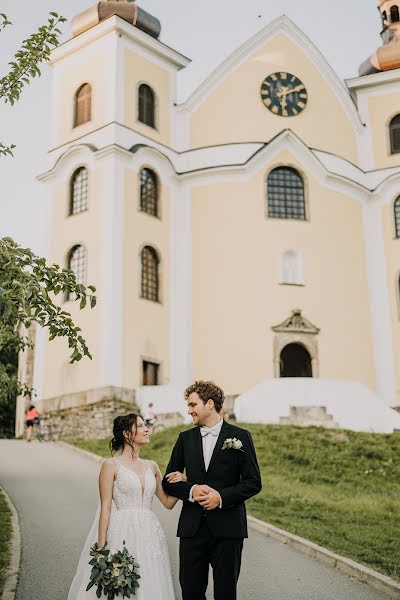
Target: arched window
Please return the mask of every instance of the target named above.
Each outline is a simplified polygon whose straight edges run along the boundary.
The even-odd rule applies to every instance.
[[[88,206],[88,172],[86,168],[82,167],[75,171],[70,182],[70,192],[69,215],[73,215],[87,210]]]
[[[395,5],[391,7],[390,12],[391,23],[394,23],[399,21],[399,7]]]
[[[400,153],[400,113],[391,120],[389,127],[390,130],[391,154]]]
[[[67,263],[67,267],[75,273],[76,279],[79,284],[84,284],[86,280],[86,272],[87,264],[86,250],[84,246],[80,245],[75,245],[70,251],[68,255]],[[75,300],[75,293],[69,293],[67,299],[70,300]]]
[[[395,234],[396,238],[400,238],[400,196],[395,200],[394,205],[394,216],[395,230]]]
[[[153,216],[158,217],[158,183],[156,174],[151,170],[147,168],[143,168],[140,174],[140,210]]]
[[[155,249],[149,246],[143,248],[141,256],[141,297],[155,302],[159,302],[159,260],[158,255]]]
[[[91,87],[87,82],[80,87],[76,93],[75,97],[74,118],[74,127],[78,126],[91,120]]]
[[[279,167],[272,170],[268,177],[268,217],[273,218],[304,220],[306,219],[305,210],[304,184],[301,176],[295,169],[288,167]]]
[[[304,285],[304,262],[302,254],[292,249],[290,249],[281,254],[279,262],[279,284],[298,285]]]
[[[155,96],[154,92],[150,86],[146,84],[141,84],[139,87],[138,110],[138,120],[143,123],[151,127],[155,128]]]
[[[383,11],[382,15],[383,25],[386,26],[387,22],[387,15],[386,11]]]

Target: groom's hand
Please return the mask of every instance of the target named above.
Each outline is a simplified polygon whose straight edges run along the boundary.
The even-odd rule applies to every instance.
[[[208,510],[213,510],[221,506],[221,497],[219,493],[214,489],[207,486],[200,486],[209,488],[207,494],[203,494],[197,501],[202,507]]]
[[[200,485],[198,484],[194,486],[192,496],[193,501],[201,503],[200,502],[200,500],[205,500],[208,496],[209,491],[212,489],[207,485]]]

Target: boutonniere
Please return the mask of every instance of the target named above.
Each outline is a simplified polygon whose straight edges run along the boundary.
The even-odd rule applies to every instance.
[[[228,438],[227,440],[226,438],[222,447],[222,450],[230,449],[243,451],[244,453],[242,441],[236,438]]]

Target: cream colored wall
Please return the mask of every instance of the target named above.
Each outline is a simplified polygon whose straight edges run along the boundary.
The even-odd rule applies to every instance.
[[[368,105],[374,157],[374,167],[377,169],[391,167],[398,167],[400,164],[400,154],[391,155],[391,151],[389,129],[389,124],[393,117],[400,113],[399,102],[399,94],[397,94],[379,95],[371,96],[368,100]]]
[[[283,34],[279,34],[244,63],[238,66],[200,105],[191,118],[191,147],[240,142],[261,142],[270,140],[284,129],[291,128],[308,146],[337,154],[353,162],[357,162],[357,150],[355,132],[341,105],[321,73],[311,64],[304,53]],[[290,72],[300,78],[308,90],[308,105],[299,116],[287,118],[273,115],[262,102],[260,92],[262,81],[272,73],[281,71]]]
[[[389,293],[389,299],[392,323],[393,341],[396,375],[396,382],[397,404],[400,405],[400,292],[399,288],[400,266],[400,239],[395,239],[395,234],[393,212],[393,202],[382,207],[382,215],[384,231],[386,261],[387,267],[387,274]]]
[[[62,60],[54,65],[55,73],[56,104],[55,108],[56,114],[56,121],[54,131],[54,146],[58,146],[75,140],[101,127],[111,120],[110,109],[111,95],[110,82],[114,82],[114,73],[110,71],[109,55],[107,48],[92,44],[92,46],[81,51],[79,60]],[[92,90],[92,104],[91,121],[74,128],[74,103],[75,95],[80,86],[85,83],[90,83]]]
[[[170,375],[169,320],[170,315],[169,300],[169,281],[170,263],[169,240],[170,216],[170,191],[159,178],[160,192],[161,218],[156,218],[139,211],[139,173],[126,168],[124,179],[125,190],[124,195],[124,345],[123,355],[124,359],[123,376],[124,386],[130,388],[142,385],[142,359],[161,363],[160,384],[168,383]],[[147,245],[153,246],[161,256],[160,271],[160,292],[161,302],[157,303],[140,298],[141,288],[141,272],[140,255],[142,248]]]
[[[320,378],[359,380],[371,387],[375,385],[364,247],[362,209],[356,202],[324,188],[311,177],[307,177],[310,222],[265,219],[265,180],[267,172],[276,164],[285,163],[300,168],[286,151],[276,159],[276,163],[264,167],[247,182],[232,182],[198,187],[193,193],[193,328],[193,361],[195,378],[215,378],[229,394],[240,394],[264,379],[273,377],[273,333],[270,328],[280,323],[296,308],[301,308],[305,316],[321,329],[319,339]],[[292,247],[304,254],[306,286],[278,285],[278,260],[280,252]]]
[[[94,309],[86,308],[80,312],[78,304],[70,301],[64,302],[61,293],[58,297],[64,309],[71,313],[74,323],[82,328],[82,333],[93,355],[93,360],[84,357],[80,362],[69,365],[70,352],[66,341],[57,339],[45,344],[44,369],[45,367],[43,394],[44,398],[90,389],[98,387],[100,372],[100,359],[101,331],[100,323],[102,290],[101,283],[101,265],[98,259],[101,242],[101,213],[98,200],[101,196],[102,185],[102,172],[98,169],[89,171],[89,210],[76,215],[68,216],[69,190],[69,180],[54,187],[53,194],[53,210],[51,260],[63,267],[66,266],[68,252],[74,245],[83,244],[87,251],[87,283],[96,285],[99,303]]]
[[[151,139],[166,145],[170,145],[170,118],[172,101],[171,94],[172,77],[168,71],[158,66],[135,53],[125,48],[125,68],[124,72],[125,92],[125,109],[124,124]],[[156,127],[152,128],[138,121],[138,88],[141,83],[146,83],[152,88],[156,96]]]

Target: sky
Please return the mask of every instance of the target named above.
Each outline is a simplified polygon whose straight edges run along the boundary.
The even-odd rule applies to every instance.
[[[138,0],[138,5],[158,18],[162,25],[160,40],[192,59],[192,64],[178,74],[178,99],[182,102],[230,53],[274,19],[285,14],[301,28],[322,53],[341,79],[357,76],[359,66],[380,44],[380,20],[377,6],[379,0],[257,0],[200,0]],[[20,100],[13,108],[0,103],[0,141],[8,145],[15,143],[14,158],[0,158],[0,237],[11,236],[21,245],[30,247],[39,253],[45,252],[46,243],[43,184],[38,183],[35,177],[45,170],[50,137],[51,83],[51,67],[44,66],[41,78],[35,79],[23,92]],[[7,73],[7,65],[23,40],[45,22],[50,11],[55,11],[68,18],[95,4],[94,0],[41,0],[37,2],[0,0],[0,12],[6,13],[13,24],[0,34],[0,77]],[[70,38],[70,29],[68,21],[63,28],[63,40]]]

